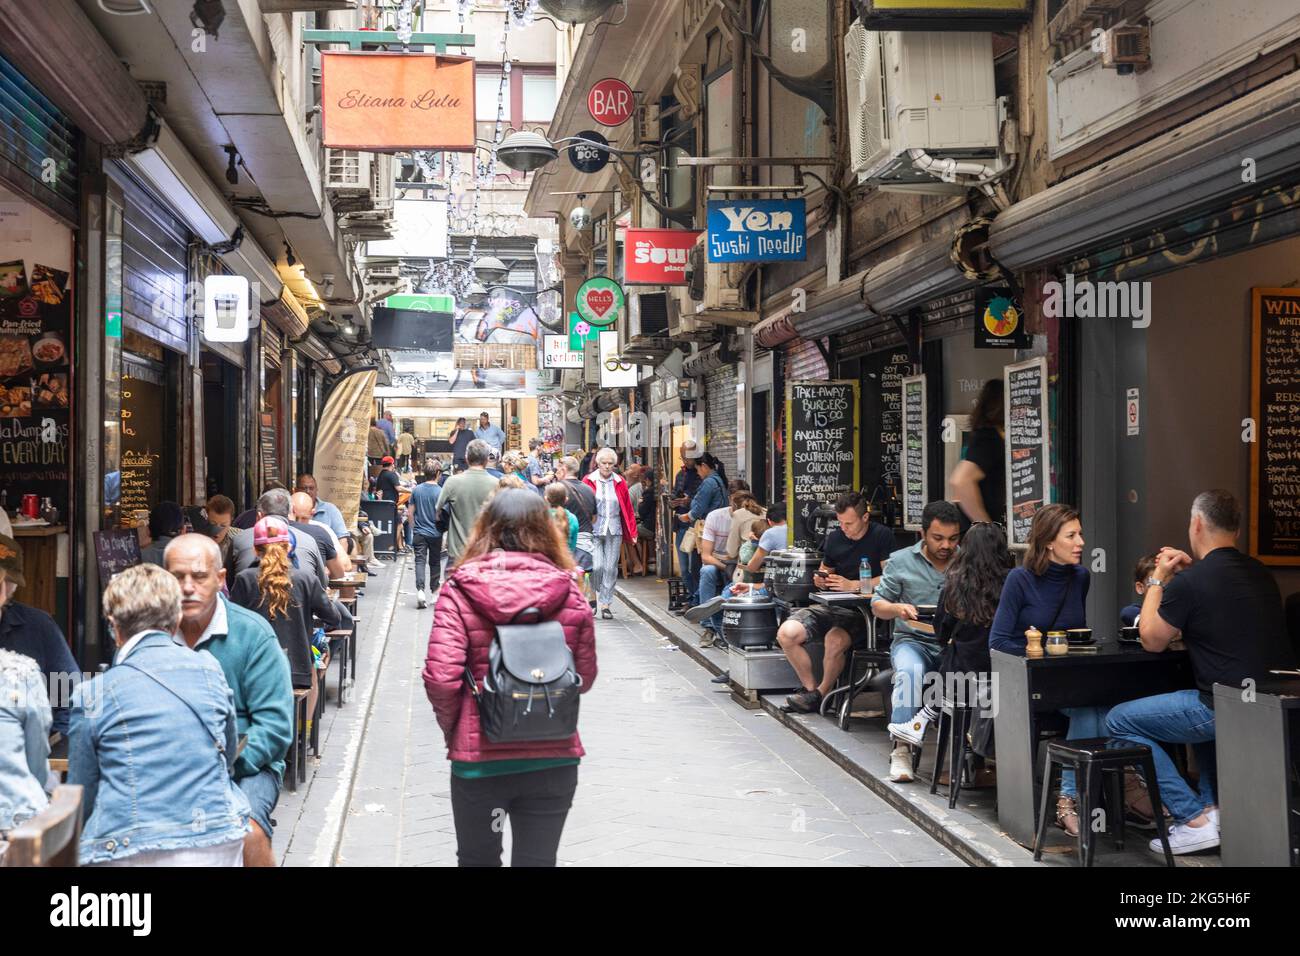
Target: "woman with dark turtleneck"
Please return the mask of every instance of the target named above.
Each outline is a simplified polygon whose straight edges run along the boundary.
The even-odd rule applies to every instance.
[[[1049,504],[1039,509],[1033,519],[1023,564],[1007,576],[989,635],[989,648],[1024,657],[1026,645],[1025,631],[1032,626],[1043,632],[1086,627],[1085,603],[1090,583],[1089,571],[1082,564],[1084,543],[1079,512],[1064,504]],[[1062,711],[1070,720],[1067,739],[1107,737],[1105,720],[1108,708],[1080,707]],[[1067,768],[1062,775],[1056,814],[1056,823],[1073,837],[1078,835],[1075,774]],[[1149,801],[1132,774],[1124,797],[1135,823],[1154,818]]]

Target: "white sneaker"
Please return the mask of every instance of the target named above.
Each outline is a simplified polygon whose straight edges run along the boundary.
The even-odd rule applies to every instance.
[[[1216,814],[1202,827],[1192,827],[1186,824],[1175,824],[1168,830],[1168,841],[1173,855],[1181,855],[1220,847],[1220,832]],[[1150,841],[1151,851],[1164,854],[1160,839],[1156,838]]]
[[[422,589],[417,591],[417,609],[423,609],[427,608],[426,598],[424,590]]]
[[[912,782],[913,778],[911,749],[906,744],[898,744],[892,752],[890,759],[890,781],[895,782]]]
[[[913,746],[921,746],[931,717],[923,711],[919,711],[913,718],[905,722],[888,724],[887,729],[890,735]]]

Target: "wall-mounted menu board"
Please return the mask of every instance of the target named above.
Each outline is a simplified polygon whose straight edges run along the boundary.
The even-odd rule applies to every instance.
[[[115,574],[141,563],[142,557],[138,532],[132,528],[93,532],[100,587],[105,586]]]
[[[911,362],[906,349],[883,351],[864,357],[862,361],[862,380],[864,392],[863,414],[868,430],[864,437],[865,452],[861,478],[868,494],[874,494],[877,488],[901,488],[902,424],[902,380],[911,370]],[[888,498],[887,490],[882,497]]]
[[[1256,427],[1256,441],[1251,444],[1251,473],[1249,539],[1250,553],[1268,565],[1300,565],[1300,289],[1253,288],[1251,409]]]
[[[120,515],[125,524],[135,524],[135,512],[148,511],[161,500],[163,433],[162,422],[165,393],[164,387],[135,376],[124,375],[122,385],[121,418],[122,430]]]
[[[792,381],[786,385],[786,472],[787,510],[790,541],[796,545],[820,548],[822,542],[814,529],[813,517],[824,503],[832,503],[841,493],[857,489],[859,481],[859,465],[857,453],[859,424],[859,384],[855,381]]]
[[[1046,358],[1041,357],[1005,367],[1005,431],[1008,545],[1023,546],[1027,543],[1033,518],[1038,509],[1050,501],[1050,449]]]
[[[15,507],[25,493],[49,498],[62,516],[68,513],[71,467],[71,294],[68,272],[18,258],[0,263],[0,486],[7,490],[10,507]]]
[[[926,483],[928,464],[927,435],[926,378],[924,374],[903,378],[901,388],[901,477],[904,526],[907,530],[920,531],[922,513],[928,501]]]

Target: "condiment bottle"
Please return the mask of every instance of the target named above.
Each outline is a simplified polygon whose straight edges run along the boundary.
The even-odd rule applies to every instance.
[[[1044,654],[1042,643],[1042,632],[1032,625],[1025,632],[1026,642],[1026,658],[1042,658]]]

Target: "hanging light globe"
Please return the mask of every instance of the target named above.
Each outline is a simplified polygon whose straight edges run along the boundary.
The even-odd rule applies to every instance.
[[[557,160],[558,150],[544,135],[530,131],[519,131],[506,136],[496,148],[496,157],[511,170],[528,173]]]
[[[615,5],[620,0],[540,0],[541,8],[558,20],[573,24],[590,22],[599,18]]]
[[[485,256],[477,259],[473,265],[474,274],[484,285],[498,282],[508,276],[509,270],[503,261],[494,256]]]

